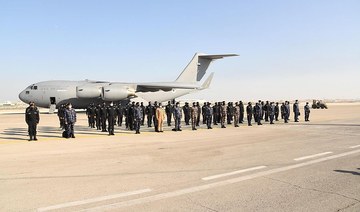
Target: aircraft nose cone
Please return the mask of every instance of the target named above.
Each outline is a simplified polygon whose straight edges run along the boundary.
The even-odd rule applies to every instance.
[[[27,103],[25,95],[25,90],[19,93],[19,99],[25,103]]]

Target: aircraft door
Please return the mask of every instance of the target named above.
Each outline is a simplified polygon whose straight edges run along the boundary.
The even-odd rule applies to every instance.
[[[56,97],[50,97],[50,102],[49,113],[54,113],[56,108]]]

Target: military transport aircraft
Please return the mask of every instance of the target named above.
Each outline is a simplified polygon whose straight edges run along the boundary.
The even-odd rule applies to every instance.
[[[87,107],[90,103],[117,102],[128,102],[132,99],[137,98],[146,101],[155,101],[162,102],[172,100],[178,97],[200,90],[208,88],[213,76],[212,72],[202,85],[198,84],[206,73],[206,71],[213,60],[220,59],[226,57],[239,56],[235,54],[205,55],[207,54],[196,53],[190,62],[174,82],[129,83],[96,81],[85,80],[83,81],[68,81],[62,80],[38,82],[29,86],[19,94],[19,98],[25,103],[34,102],[37,106],[47,108],[57,108],[62,104],[67,103],[71,103],[74,108],[82,109]]]

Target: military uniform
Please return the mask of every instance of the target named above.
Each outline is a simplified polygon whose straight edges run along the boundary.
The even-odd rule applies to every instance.
[[[195,104],[194,102],[193,105],[190,109],[191,111],[191,120],[192,130],[197,130],[196,127],[198,115],[199,113],[198,108]]]
[[[72,107],[71,109],[71,105],[67,107],[64,114],[65,114],[64,117],[66,128],[67,137],[65,138],[75,138],[74,131],[74,124],[76,123],[77,119],[75,110]]]
[[[252,120],[253,109],[251,104],[249,101],[247,108],[246,106],[247,118],[248,126],[252,126],[251,122]]]
[[[242,101],[240,101],[239,104],[240,111],[239,118],[239,123],[241,123],[242,124],[244,120],[244,106]]]
[[[282,112],[284,116],[284,123],[288,123],[288,118],[289,114],[288,116],[289,112],[289,107],[287,106],[287,102],[285,102],[285,105],[283,102],[282,108]]]
[[[102,127],[102,132],[107,132],[107,129],[106,131],[107,127],[106,125],[107,117],[107,108],[105,102],[101,108],[100,107],[100,112]]]
[[[310,107],[308,103],[306,103],[306,105],[304,107],[305,121],[308,122],[309,120],[310,111]]]
[[[238,122],[239,124],[240,109],[240,108],[237,102],[236,103],[236,104],[233,110],[234,112],[233,111],[234,119],[234,127],[239,127]]]
[[[265,122],[268,122],[269,120],[269,118],[270,106],[268,101],[265,102],[267,103],[263,106],[263,110],[265,114]]]
[[[212,129],[211,124],[212,122],[213,108],[211,108],[211,103],[207,103],[207,104],[204,109],[205,109],[206,123],[208,129]]]
[[[187,102],[186,102],[184,106],[183,105],[184,119],[186,125],[189,125],[190,117],[190,108]]]
[[[165,110],[167,118],[167,125],[170,126],[171,126],[171,121],[173,106],[172,106],[170,101],[168,101],[168,103],[165,108]]]
[[[147,107],[146,105],[145,113],[147,116],[148,127],[151,127],[152,125],[152,121],[154,113],[153,114],[154,110],[154,109],[152,105],[151,106],[151,102],[150,101]]]
[[[212,109],[213,111],[213,121],[214,125],[217,125],[218,122],[219,110],[217,102],[215,102],[215,104]]]
[[[95,106],[92,104],[91,104],[88,109],[87,113],[89,121],[89,125],[91,128],[95,128]]]
[[[200,122],[200,115],[202,114],[202,110],[199,103],[198,101],[196,105],[198,109],[197,121],[196,126],[199,126]]]
[[[134,124],[134,128],[136,132],[136,134],[140,134],[140,128],[142,116],[142,114],[141,107],[140,109],[138,102],[135,107],[133,107],[132,113],[133,111]]]
[[[225,125],[225,119],[227,115],[227,109],[224,101],[220,107],[221,124],[221,128],[226,128]]]
[[[297,99],[293,105],[294,119],[295,122],[299,122],[299,120],[298,116],[300,115],[300,111],[298,102]]]
[[[178,103],[177,104],[174,108],[173,113],[173,114],[175,122],[175,129],[174,127],[173,131],[182,131],[181,128],[182,111],[182,110]]]
[[[107,108],[107,115],[108,125],[108,129],[109,135],[114,135],[114,126],[116,122],[116,109],[111,103]]]
[[[275,116],[275,107],[272,102],[271,104],[270,102],[270,105],[268,107],[269,112],[268,112],[270,120],[270,124],[274,124],[274,121],[273,123]]]
[[[118,126],[122,126],[123,119],[123,115],[124,111],[120,103],[119,103],[116,108],[117,120],[117,124]]]
[[[154,102],[153,112],[154,116],[153,115],[153,120],[155,132],[158,132],[158,121],[156,115],[156,111],[158,107],[157,101]]]
[[[64,119],[64,115],[65,105],[61,105],[58,110],[58,113],[57,113],[59,120],[60,124],[60,128],[63,129],[65,128]]]
[[[95,108],[95,112],[96,126],[97,130],[101,130],[101,122],[102,124],[101,119],[101,108],[100,104]]]
[[[203,120],[202,119],[203,124],[206,124],[206,120],[205,107],[207,106],[205,102],[204,104],[201,108],[201,112]]]
[[[27,109],[26,107],[25,116],[25,120],[28,126],[29,140],[29,141],[33,140],[37,141],[37,136],[36,138],[37,132],[37,124],[38,124],[40,120],[39,111],[35,106],[34,103],[30,103],[30,105]]]
[[[260,104],[256,104],[255,107],[255,112],[257,119],[256,117],[257,123],[258,125],[262,125],[261,123],[262,113],[263,115],[262,110],[262,105]]]
[[[156,116],[158,123],[158,127],[157,131],[159,132],[163,132],[163,124],[165,117],[165,111],[163,107],[162,108],[161,103],[158,108],[156,110]]]

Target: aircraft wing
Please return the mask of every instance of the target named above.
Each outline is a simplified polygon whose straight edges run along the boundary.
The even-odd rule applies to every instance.
[[[170,91],[173,89],[199,89],[202,87],[199,85],[191,83],[189,84],[185,83],[169,82],[161,82],[159,83],[142,83],[136,84],[136,92],[155,92],[160,90],[165,91]]]

